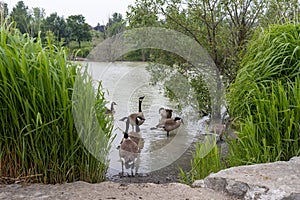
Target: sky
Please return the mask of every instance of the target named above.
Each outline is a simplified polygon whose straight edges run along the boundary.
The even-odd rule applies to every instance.
[[[23,0],[24,4],[30,9],[34,7],[44,8],[45,10],[46,16],[48,16],[52,13],[57,12],[58,16],[62,16],[66,19],[68,16],[81,14],[84,16],[87,23],[92,26],[96,26],[98,22],[102,25],[104,25],[108,22],[108,18],[112,16],[112,14],[116,12],[122,14],[123,18],[126,18],[126,13],[128,6],[134,4],[135,0],[86,0],[82,1],[70,0]],[[13,7],[16,5],[19,0],[2,0],[8,4],[9,12],[11,12]]]

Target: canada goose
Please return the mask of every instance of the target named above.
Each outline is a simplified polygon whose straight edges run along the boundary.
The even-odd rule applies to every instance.
[[[160,116],[161,114],[161,118],[158,125],[156,125],[156,128],[164,128],[163,127],[166,120],[167,119],[168,119],[172,117],[172,112],[174,111],[170,109],[160,108],[159,111]],[[151,128],[154,129],[155,129],[155,128]]]
[[[130,123],[132,127],[132,130],[134,130],[134,126],[137,125],[139,126],[143,124],[145,120],[144,113],[143,115],[142,108],[142,102],[144,98],[144,96],[140,97],[139,98],[139,109],[137,113],[133,113],[128,116],[129,118]],[[120,121],[124,121],[126,117],[125,117],[121,119],[120,120]],[[139,116],[139,118],[136,117]]]
[[[172,116],[172,114],[173,110],[169,109],[161,108],[159,110],[159,114],[160,114],[162,119],[169,118],[173,117]]]
[[[217,140],[222,141],[224,139],[223,137],[228,131],[230,124],[230,117],[227,111],[222,115],[221,123],[214,123],[210,125],[209,131],[212,133],[216,134],[218,136]]]
[[[140,129],[138,125],[134,125],[136,126],[136,130],[134,131],[129,132],[128,134],[129,138],[133,141],[138,145],[140,151],[144,146],[144,140],[141,135],[140,133]],[[138,124],[138,119],[139,121],[141,117],[139,116],[138,116],[136,118],[136,124]],[[116,148],[118,149],[121,147],[119,146]],[[124,140],[122,140],[120,144],[122,144],[122,141]],[[126,119],[129,117],[125,117]]]
[[[167,137],[169,136],[169,132],[176,129],[177,128],[181,125],[182,122],[183,124],[183,120],[179,117],[175,117],[174,119],[170,118],[169,119],[165,119],[165,121],[162,127],[166,132],[167,130]]]
[[[130,138],[128,134],[129,124],[129,119],[127,116],[126,124],[126,128],[124,134],[124,136],[121,143],[119,151],[119,155],[121,160],[122,168],[122,177],[124,174],[124,164],[126,169],[127,169],[131,167],[131,174],[133,177],[133,170],[135,166],[135,162],[136,162],[139,150],[138,145]]]
[[[110,110],[109,108],[105,108],[107,109],[106,112],[107,115],[114,115],[115,113],[114,105],[118,105],[114,102],[112,102],[111,105]]]

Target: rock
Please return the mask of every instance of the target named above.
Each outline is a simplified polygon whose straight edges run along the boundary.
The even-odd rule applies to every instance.
[[[193,188],[187,185],[176,183],[161,184],[147,183],[138,183],[133,184],[115,183],[110,181],[94,184],[78,181],[78,182],[62,184],[50,185],[39,184],[23,185],[23,186],[14,184],[12,185],[0,185],[0,199],[8,199],[12,200],[29,199],[35,200],[36,199],[50,200],[54,199],[61,200],[69,200],[67,199],[77,200],[86,199],[84,200],[105,199],[132,200],[141,199],[145,200],[160,199],[178,199],[201,200],[213,199],[218,200],[230,200],[234,199],[220,192],[216,192],[208,188]]]
[[[300,200],[300,193],[292,193],[292,194],[288,196],[283,198],[282,200]]]
[[[211,174],[203,180],[198,180],[193,183],[193,188],[187,185],[176,183],[161,184],[147,183],[117,183],[108,181],[103,183],[93,184],[87,183],[82,181],[71,183],[51,185],[38,184],[22,185],[18,184],[4,185],[0,185],[0,199],[9,199],[13,200],[26,199],[57,199],[61,200],[74,199],[127,199],[185,199],[194,200],[219,199],[223,200],[242,199],[251,200],[249,199],[262,200],[300,200],[300,157],[295,157],[287,162],[282,161],[271,163],[253,165],[234,167]]]
[[[222,170],[217,173],[211,174],[203,180],[195,182],[193,185],[197,187],[206,187],[215,190],[227,193],[227,194],[240,199],[261,199],[270,200],[268,199],[277,200],[282,199],[289,200],[300,199],[300,157],[295,157],[286,162],[282,161],[271,163],[251,165],[246,166],[234,167],[228,169]]]

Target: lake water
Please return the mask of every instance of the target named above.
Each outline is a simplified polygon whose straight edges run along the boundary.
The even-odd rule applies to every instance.
[[[191,93],[185,98],[190,100],[184,105],[180,105],[181,109],[176,109],[180,103],[169,100],[164,94],[163,88],[150,82],[151,75],[145,69],[147,64],[140,62],[117,62],[111,63],[87,62],[89,71],[95,80],[102,80],[102,84],[105,91],[105,96],[108,101],[118,103],[115,107],[114,124],[113,133],[116,137],[112,144],[111,151],[109,155],[110,162],[107,177],[111,180],[118,181],[141,182],[165,182],[176,181],[179,167],[189,171],[193,148],[196,141],[206,128],[205,123],[206,118],[200,119],[198,117],[197,110],[192,105],[196,104],[196,100]],[[146,119],[143,125],[140,126],[142,136],[144,140],[144,145],[139,156],[136,170],[138,174],[134,177],[120,177],[121,167],[121,163],[119,159],[119,151],[117,148],[123,136],[122,132],[125,128],[125,122],[119,121],[123,117],[127,116],[131,113],[138,111],[138,97],[145,96],[142,106],[142,110]],[[162,107],[173,109],[173,117],[180,116],[184,122],[179,128],[171,132],[169,137],[166,136],[166,132],[162,130],[151,130],[151,128],[156,126],[160,117],[158,110]],[[172,92],[177,93],[184,92],[182,88],[177,88]],[[130,174],[130,169],[124,172]],[[110,103],[106,106],[110,108]]]

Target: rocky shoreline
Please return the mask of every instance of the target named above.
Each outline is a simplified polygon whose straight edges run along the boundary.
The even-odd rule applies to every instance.
[[[29,199],[57,199],[61,200],[72,199],[126,199],[130,200],[137,199],[178,199],[191,200],[196,199],[201,200],[214,199],[229,200],[234,199],[289,200],[300,200],[300,157],[295,157],[286,162],[282,161],[271,163],[243,166],[226,169],[214,174],[210,174],[209,176],[202,180],[195,181],[192,187],[178,183],[167,183],[163,184],[147,183],[119,183],[108,181],[102,183],[94,184],[79,181],[79,182],[52,185],[36,184],[24,185],[18,184],[0,185],[0,199],[10,199],[14,200]]]

